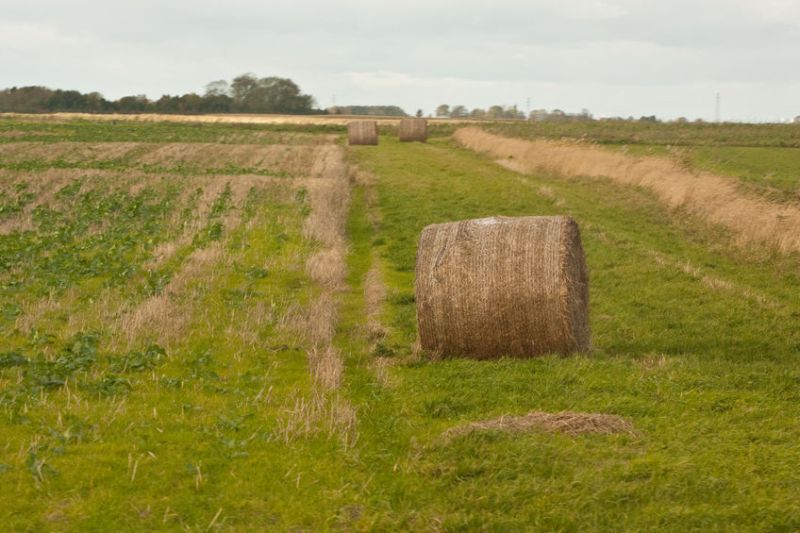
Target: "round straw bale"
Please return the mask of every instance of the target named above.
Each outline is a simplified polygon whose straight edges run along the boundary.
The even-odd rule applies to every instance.
[[[348,145],[378,145],[378,133],[376,121],[368,120],[364,120],[362,121],[355,121],[348,123]]]
[[[400,120],[399,131],[399,140],[402,142],[409,142],[413,141],[426,142],[427,138],[427,120],[424,118],[404,118]]]
[[[424,350],[447,356],[464,356],[481,359],[496,358],[503,356],[528,357],[550,353],[568,353],[588,350],[590,342],[588,311],[588,278],[578,225],[572,218],[563,216],[534,217],[495,217],[431,225],[422,230],[418,248],[415,291],[420,342]]]

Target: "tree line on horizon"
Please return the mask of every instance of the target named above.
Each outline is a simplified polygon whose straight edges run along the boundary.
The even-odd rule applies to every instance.
[[[76,90],[52,89],[40,86],[13,87],[0,90],[0,112],[41,113],[45,112],[132,113],[199,114],[206,113],[270,113],[293,114],[322,114],[328,111],[316,109],[313,97],[302,93],[298,85],[289,78],[272,77],[258,78],[255,74],[247,73],[236,77],[230,83],[224,80],[214,81],[206,85],[204,94],[190,93],[179,95],[164,95],[154,101],[143,95],[124,96],[116,100],[107,99],[97,92],[82,93]]]
[[[492,120],[503,119],[541,121],[592,121],[594,116],[585,108],[579,113],[567,113],[559,109],[548,111],[544,109],[538,109],[531,111],[527,115],[515,105],[510,106],[492,105],[488,109],[476,108],[470,110],[462,105],[440,104],[435,111],[435,116],[443,118],[487,119]]]

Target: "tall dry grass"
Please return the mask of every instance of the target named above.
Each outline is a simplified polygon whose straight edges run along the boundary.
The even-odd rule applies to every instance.
[[[190,164],[198,167],[219,168],[230,166],[266,171],[284,172],[293,175],[302,175],[312,166],[317,149],[313,145],[289,144],[280,145],[276,144],[263,145],[253,144],[182,143],[153,144],[151,150],[144,152],[137,158],[138,162],[146,165],[169,166],[180,164]]]
[[[207,247],[195,250],[185,261],[163,289],[120,315],[115,325],[116,334],[114,338],[124,342],[123,349],[130,349],[143,341],[156,342],[170,351],[183,339],[198,310],[198,303],[208,288],[212,286],[228,260],[222,242],[217,241]]]
[[[595,146],[579,142],[540,140],[527,141],[491,134],[474,127],[458,129],[453,136],[464,147],[499,158],[502,164],[513,170],[524,173],[544,171],[572,177],[609,178],[618,183],[650,189],[670,209],[681,209],[712,224],[720,225],[732,232],[741,245],[757,243],[766,244],[786,253],[800,251],[800,206],[791,204],[778,204],[745,192],[738,186],[736,180],[708,172],[689,169],[668,158],[649,156],[638,157],[614,152]]]
[[[352,447],[357,439],[357,413],[350,403],[336,392],[340,387],[344,369],[342,354],[333,343],[338,317],[338,300],[335,294],[345,286],[347,242],[345,229],[350,200],[349,180],[343,152],[339,146],[328,145],[319,147],[309,178],[301,182],[308,194],[310,212],[304,223],[303,235],[319,244],[319,249],[306,260],[306,271],[313,282],[322,289],[320,294],[290,322],[302,334],[310,345],[307,354],[310,372],[314,388],[311,400],[297,399],[278,419],[280,431],[285,441],[323,431],[337,435],[344,447]]]
[[[101,162],[124,158],[139,148],[142,144],[129,142],[84,143],[78,142],[58,142],[54,143],[36,142],[16,142],[12,143],[0,144],[0,160],[11,163],[15,162],[28,161],[46,162],[63,161],[70,163],[79,163],[92,161]]]

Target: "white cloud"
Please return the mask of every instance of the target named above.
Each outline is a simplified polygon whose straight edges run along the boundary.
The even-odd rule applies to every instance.
[[[577,109],[585,106],[599,113],[620,114],[707,115],[708,101],[718,89],[739,116],[770,117],[800,113],[794,90],[800,80],[800,4],[797,0],[555,0],[409,0],[391,3],[362,0],[298,0],[291,2],[244,0],[141,0],[137,2],[106,0],[100,9],[94,0],[35,0],[6,2],[0,27],[0,86],[35,84],[100,91],[110,97],[140,93],[156,97],[163,93],[198,91],[211,79],[230,78],[245,71],[291,77],[326,106],[336,93],[339,103],[396,103],[408,108],[430,107],[445,101],[473,106],[496,103],[523,104],[528,95],[546,107]]]
[[[0,21],[0,47],[9,50],[29,51],[55,49],[62,47],[91,46],[95,42],[89,35],[83,34],[66,32],[51,24],[41,24],[28,22]]]

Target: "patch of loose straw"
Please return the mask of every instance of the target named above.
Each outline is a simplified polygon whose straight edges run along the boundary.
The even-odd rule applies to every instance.
[[[634,434],[634,426],[624,418],[614,415],[594,413],[584,413],[563,411],[558,413],[532,412],[522,416],[502,416],[496,419],[475,422],[449,429],[443,435],[447,440],[474,432],[489,431],[496,431],[512,433],[523,432],[535,432],[558,433],[574,436],[589,434],[612,434],[621,433]]]

